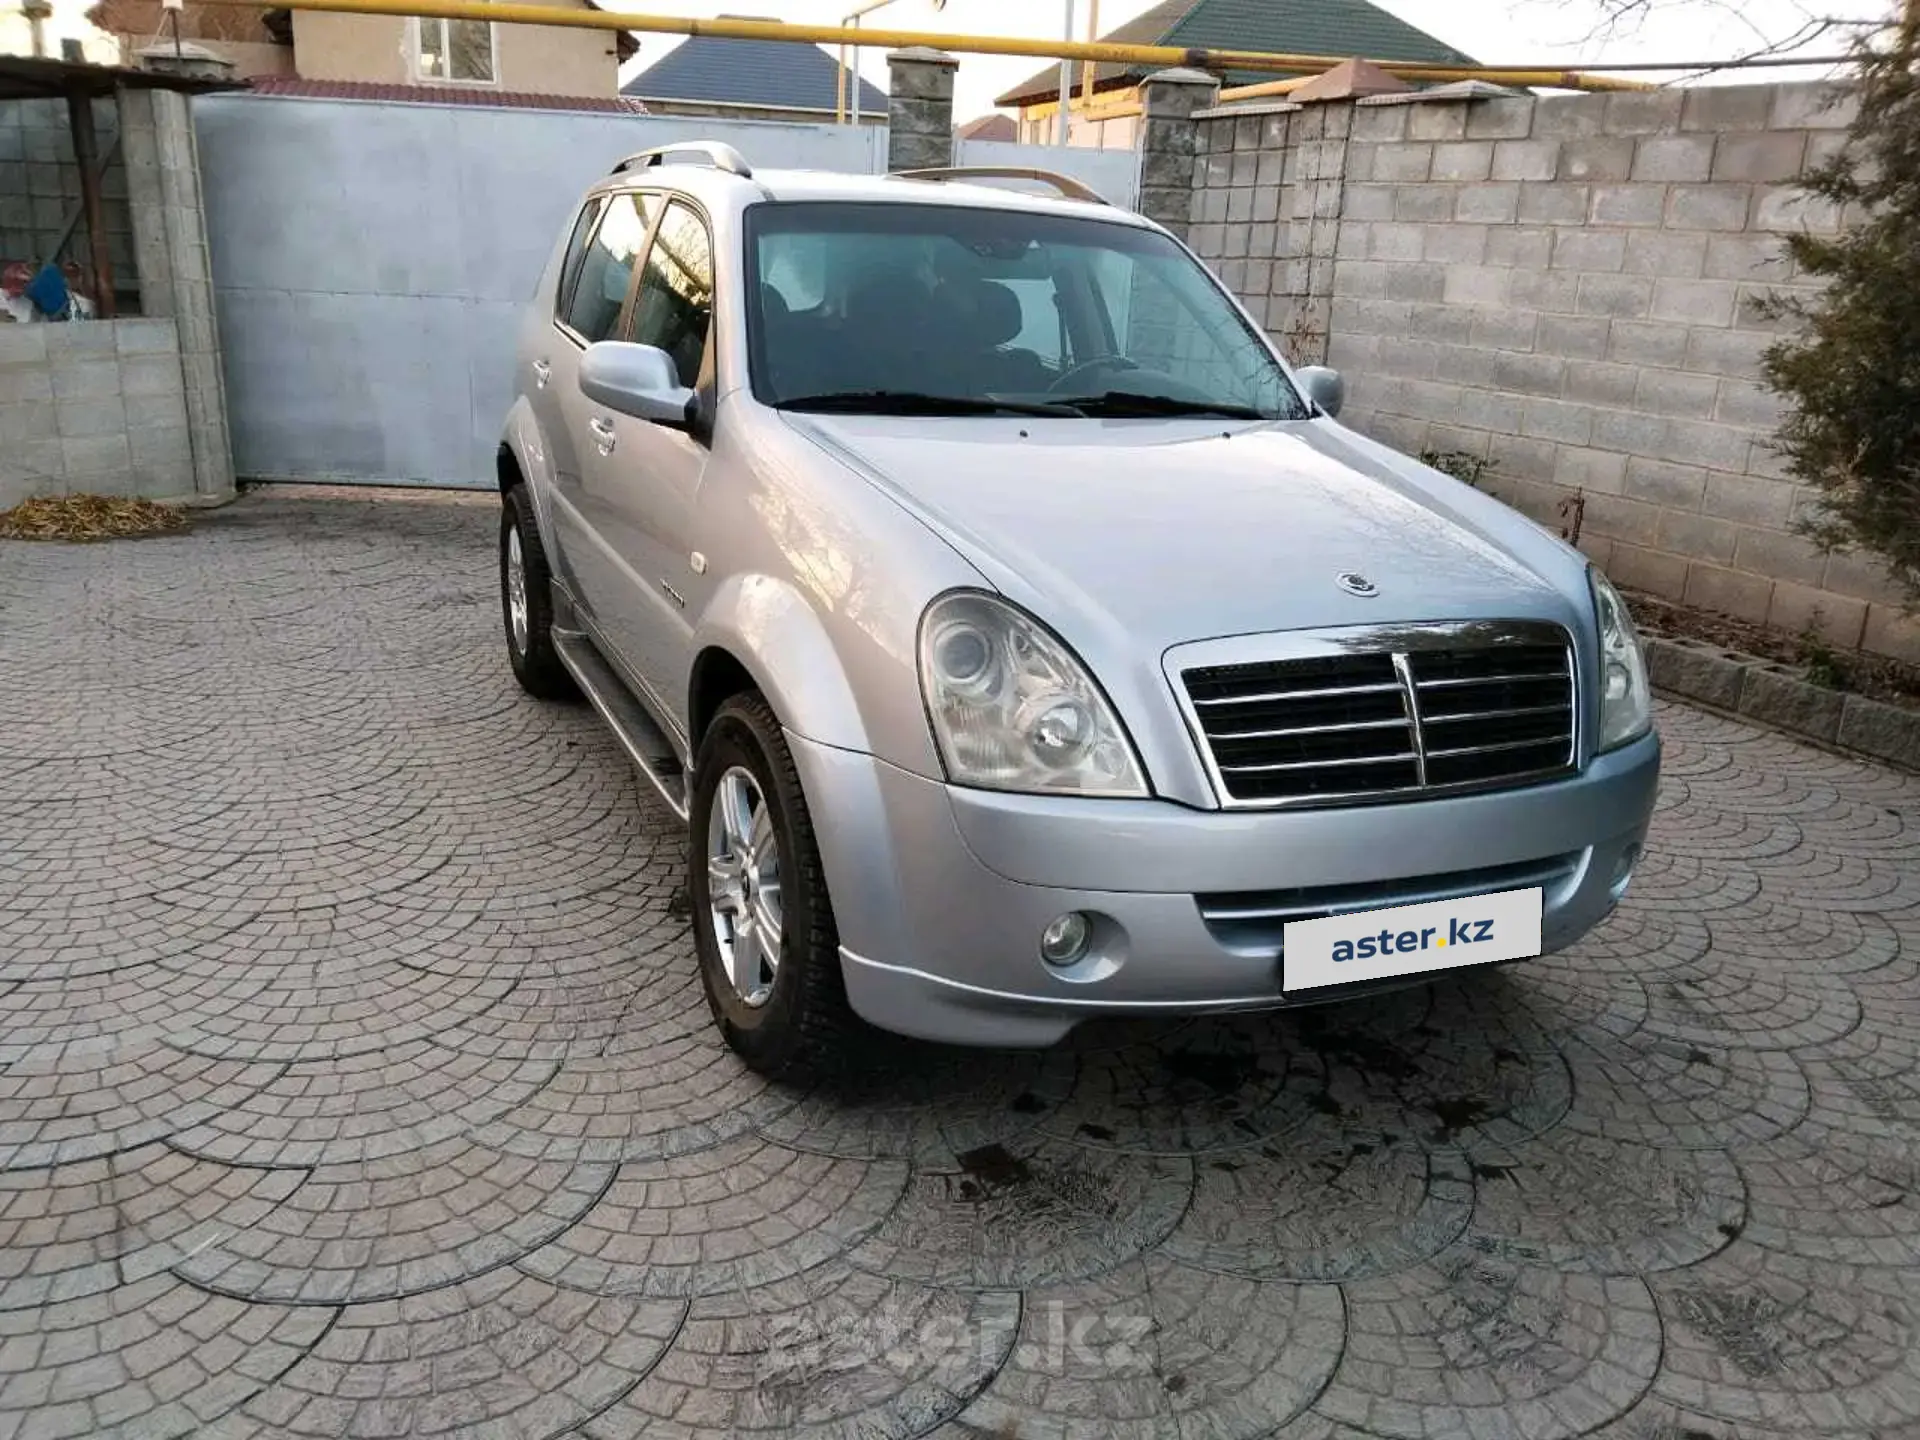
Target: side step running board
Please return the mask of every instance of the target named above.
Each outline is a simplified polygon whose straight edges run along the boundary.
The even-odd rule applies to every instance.
[[[588,700],[603,718],[644,777],[677,817],[686,821],[689,810],[685,772],[668,737],[601,656],[584,633],[555,627],[551,632],[556,653]]]

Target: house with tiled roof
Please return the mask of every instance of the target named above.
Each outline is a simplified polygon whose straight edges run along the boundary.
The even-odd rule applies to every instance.
[[[834,119],[844,99],[849,115],[856,103],[862,122],[885,123],[888,99],[883,91],[859,77],[818,46],[779,41],[695,36],[676,46],[620,87],[622,95],[644,101],[649,113],[813,122]]]
[[[168,12],[159,0],[99,0],[86,14],[95,27],[116,40],[126,62],[173,41],[177,13],[179,39],[227,68],[235,78],[271,78],[313,86],[380,87],[383,99],[420,98],[471,103],[471,91],[512,105],[514,96],[571,97],[610,103],[618,96],[618,65],[638,50],[629,32],[394,16],[335,13],[187,0],[180,12]],[[561,9],[594,9],[589,0],[534,0]]]
[[[1198,48],[1217,48],[1460,65],[1476,64],[1475,59],[1366,0],[1165,0],[1101,37],[1111,42]],[[1131,119],[1103,119],[1138,105],[1138,86],[1153,67],[1103,62],[1092,67],[1092,103],[1082,103],[1087,70],[1077,65],[1071,74],[1076,140],[1083,125],[1105,133],[1100,143],[1132,145]],[[1060,71],[1052,64],[998,97],[996,104],[1017,111],[1020,140],[1040,143],[1052,141],[1057,120]],[[1284,77],[1276,72],[1235,72],[1221,76],[1226,86]]]

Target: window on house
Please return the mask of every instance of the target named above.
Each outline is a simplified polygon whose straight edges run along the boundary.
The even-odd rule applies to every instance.
[[[493,83],[496,78],[495,26],[485,22],[436,18],[419,18],[412,21],[416,36],[416,75],[420,80],[474,83]]]
[[[712,308],[713,272],[710,240],[702,220],[691,210],[677,202],[669,205],[652,242],[635,300],[630,339],[665,350],[674,360],[681,384],[691,388],[699,377]]]

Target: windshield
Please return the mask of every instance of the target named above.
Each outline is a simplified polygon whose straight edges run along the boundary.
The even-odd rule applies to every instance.
[[[945,206],[830,202],[761,204],[747,211],[749,346],[752,389],[763,403],[790,408],[872,413],[968,414],[1001,412],[1060,416],[1201,414],[1296,420],[1309,413],[1269,351],[1196,261],[1162,233],[1129,225],[1007,210]]]

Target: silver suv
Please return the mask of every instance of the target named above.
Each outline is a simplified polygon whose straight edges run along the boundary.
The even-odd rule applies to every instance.
[[[1570,944],[1606,915],[1629,883],[1654,801],[1660,755],[1639,644],[1620,598],[1578,552],[1499,502],[1338,425],[1339,376],[1289,367],[1231,294],[1169,233],[1057,176],[1047,197],[997,183],[1007,172],[938,171],[880,178],[756,170],[714,143],[638,154],[594,187],[552,253],[519,339],[517,395],[499,451],[502,584],[512,668],[533,695],[585,694],[689,833],[689,883],[701,976],[719,1026],[748,1062],[770,1074],[823,1061],[860,1018],[887,1029],[949,1042],[1041,1046],[1088,1017],[1249,1010],[1349,997],[1449,968],[1523,958]]]

